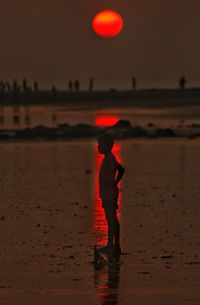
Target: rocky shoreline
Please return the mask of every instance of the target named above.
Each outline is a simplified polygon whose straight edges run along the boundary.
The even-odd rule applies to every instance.
[[[100,134],[105,131],[111,133],[115,139],[140,138],[155,138],[170,137],[168,138],[180,137],[191,138],[189,139],[200,137],[200,125],[196,124],[188,125],[183,125],[175,126],[167,128],[161,128],[151,123],[149,123],[146,127],[136,126],[132,126],[130,122],[125,120],[119,120],[116,124],[110,127],[98,127],[86,124],[81,123],[74,126],[67,124],[59,124],[57,127],[53,128],[46,127],[42,125],[39,125],[33,128],[27,128],[20,130],[8,130],[0,129],[0,141],[21,140],[64,140],[71,139],[92,138],[96,138]]]

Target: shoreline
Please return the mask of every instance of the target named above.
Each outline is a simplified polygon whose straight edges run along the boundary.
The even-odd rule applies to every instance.
[[[200,137],[200,125],[198,124],[184,125],[184,124],[173,127],[160,128],[160,127],[150,123],[145,127],[137,126],[133,126],[129,121],[125,120],[119,120],[117,123],[110,127],[99,127],[87,124],[81,123],[73,126],[68,124],[60,124],[56,127],[52,127],[52,128],[41,125],[32,128],[28,128],[17,130],[8,130],[0,129],[0,142],[21,141],[57,141],[62,140],[85,139],[94,139],[98,137],[101,133],[106,132],[110,133],[115,139],[121,139],[119,140],[134,138],[159,139],[157,138],[175,138],[194,139]]]
[[[28,106],[39,105],[43,106],[48,105],[53,105],[58,106],[65,105],[81,107],[79,106],[98,107],[121,107],[119,106],[128,107],[167,107],[196,106],[200,105],[200,88],[182,89],[156,89],[130,90],[118,91],[114,89],[111,89],[107,91],[81,91],[73,92],[55,90],[57,91],[40,91],[36,92],[32,91],[22,92],[0,92],[0,106]]]
[[[44,145],[53,144],[59,145],[73,143],[71,144],[90,143],[96,142],[96,138],[77,138],[75,139],[67,139],[63,140],[61,139],[55,140],[37,139],[29,140],[15,139],[7,141],[0,141],[0,146],[6,144],[10,145],[27,144],[34,145],[40,144]],[[177,144],[188,144],[186,145],[200,144],[200,138],[197,138],[191,139],[193,141],[189,141],[191,140],[187,138],[181,137],[183,138],[168,138],[164,137],[166,138],[153,138],[155,139],[149,138],[132,138],[120,139],[116,139],[116,143],[118,142],[123,143],[131,141],[135,144],[144,144],[155,145],[161,143],[168,143],[176,145]]]

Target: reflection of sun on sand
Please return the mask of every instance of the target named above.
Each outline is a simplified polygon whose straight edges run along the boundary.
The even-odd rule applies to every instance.
[[[28,142],[0,143],[1,198],[0,203],[0,268],[1,272],[0,285],[0,305],[19,305],[23,304],[36,305],[69,305],[73,304],[80,305],[100,304],[137,305],[188,305],[199,304],[200,252],[199,229],[200,208],[199,199],[200,140],[174,139],[163,139],[149,140],[133,139],[120,142],[119,153],[127,170],[123,180],[124,189],[122,206],[123,216],[121,221],[123,250],[131,254],[121,258],[122,262],[120,268],[95,271],[92,264],[94,239],[93,234],[95,220],[93,216],[96,202],[94,191],[96,164],[91,165],[91,157],[94,153],[94,142],[83,140],[64,142],[44,142],[32,143]]]

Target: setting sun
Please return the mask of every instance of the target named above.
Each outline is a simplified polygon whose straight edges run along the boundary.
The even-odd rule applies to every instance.
[[[117,36],[121,31],[123,27],[123,20],[121,16],[117,13],[115,11],[109,10],[105,10],[100,12],[94,17],[92,24],[93,29],[95,33],[101,37],[106,38],[111,38]]]

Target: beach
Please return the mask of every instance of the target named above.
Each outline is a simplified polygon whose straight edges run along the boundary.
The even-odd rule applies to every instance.
[[[119,214],[121,226],[121,244],[123,253],[118,264],[114,266],[106,266],[99,270],[95,270],[93,252],[94,245],[106,240],[105,222],[98,195],[97,178],[97,170],[99,163],[95,139],[64,141],[32,141],[0,143],[0,156],[2,161],[0,165],[1,192],[0,209],[0,258],[1,277],[0,282],[0,305],[21,305],[31,304],[47,305],[58,304],[125,305],[134,304],[173,305],[200,304],[199,284],[200,272],[200,257],[199,222],[200,210],[199,203],[200,159],[199,155],[200,139],[139,139],[117,140],[116,153],[127,171],[121,185]]]

